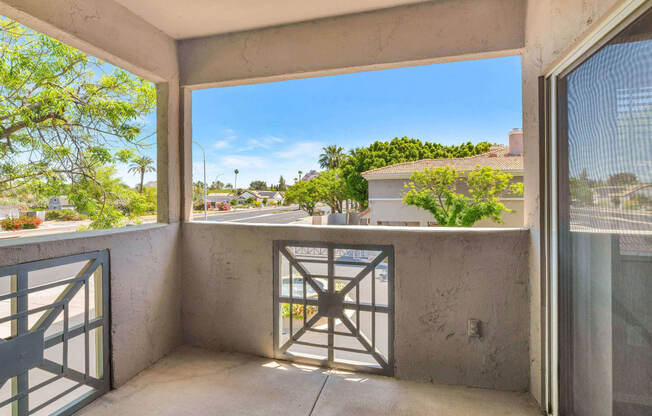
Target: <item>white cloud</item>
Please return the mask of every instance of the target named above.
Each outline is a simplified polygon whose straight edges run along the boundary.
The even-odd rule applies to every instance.
[[[246,140],[245,145],[237,149],[237,151],[242,152],[257,149],[269,149],[279,144],[284,142],[284,139],[274,136],[265,136],[260,138],[254,138]]]
[[[220,140],[216,142],[215,142],[213,146],[216,149],[222,149],[226,148],[230,146],[230,143],[226,140]]]
[[[311,159],[313,157],[318,156],[324,144],[317,142],[298,142],[289,146],[288,149],[280,151],[274,153],[274,156],[284,159],[289,159],[307,155],[310,155]]]
[[[220,158],[220,165],[225,167],[242,169],[240,168],[263,168],[267,166],[265,158],[256,156],[231,155],[227,155]]]

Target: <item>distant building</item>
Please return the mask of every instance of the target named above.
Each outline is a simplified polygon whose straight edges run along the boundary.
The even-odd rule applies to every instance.
[[[278,191],[258,191],[254,192],[262,199],[265,199],[275,201],[276,203],[280,203],[283,201],[284,197],[282,193]]]
[[[486,153],[464,158],[436,159],[426,159],[410,162],[405,162],[363,172],[362,176],[368,181],[368,192],[369,210],[361,219],[367,219],[370,225],[417,226],[433,226],[437,225],[431,213],[417,207],[404,204],[403,199],[406,192],[405,186],[414,171],[448,166],[459,171],[470,171],[479,166],[487,166],[513,175],[513,182],[523,182],[523,134],[521,130],[515,129],[509,133],[509,146],[494,146]],[[478,222],[473,226],[480,227],[520,227],[524,225],[523,196],[507,196],[500,201],[508,208],[512,209],[514,213],[504,213],[502,217],[504,224],[498,224],[489,219],[484,219]]]
[[[596,187],[592,189],[593,193],[593,201],[595,205],[604,205],[621,209],[627,207],[627,201],[644,201],[645,205],[650,205],[650,201],[652,201],[652,184],[639,184],[637,185],[605,186]]]
[[[18,206],[0,206],[0,220],[10,217],[12,218],[16,218],[20,216],[20,207]]]
[[[210,194],[206,196],[207,207],[210,208],[216,208],[217,204],[221,202],[226,202],[230,203],[235,197],[234,195],[230,194]]]
[[[283,193],[276,191],[263,191],[245,190],[240,195],[228,194],[209,194],[206,199],[208,207],[216,207],[217,203],[222,202],[230,202],[234,199],[240,204],[245,204],[250,197],[255,201],[262,201],[264,200],[273,201],[281,204],[284,198]]]
[[[48,208],[51,210],[72,209],[74,209],[74,205],[70,204],[67,197],[63,196],[54,196],[56,197],[51,197],[48,204]]]

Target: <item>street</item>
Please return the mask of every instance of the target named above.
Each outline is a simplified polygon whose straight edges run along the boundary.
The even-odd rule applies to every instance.
[[[652,213],[641,210],[621,210],[608,208],[594,207],[577,207],[573,206],[571,209],[571,231],[584,232],[596,232],[605,231],[617,233],[631,231],[641,231],[652,232]]]
[[[208,221],[226,223],[257,223],[286,224],[293,223],[306,217],[308,214],[304,211],[299,210],[297,206],[289,206],[285,207],[276,207],[264,208],[239,212],[229,212],[219,213],[211,212],[208,216]],[[194,217],[194,221],[203,221],[204,217],[203,215]]]

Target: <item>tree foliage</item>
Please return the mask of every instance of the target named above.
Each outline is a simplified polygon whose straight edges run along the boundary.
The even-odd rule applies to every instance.
[[[331,145],[323,147],[319,159],[319,164],[322,169],[332,169],[339,168],[342,164],[346,158],[346,156],[342,147],[335,145]]]
[[[500,202],[499,198],[502,194],[523,195],[523,183],[510,183],[512,175],[487,167],[479,167],[465,175],[449,167],[432,169],[426,169],[422,172],[414,172],[405,186],[408,190],[403,199],[405,204],[416,206],[432,213],[437,223],[443,226],[461,226],[468,227],[484,218],[489,218],[498,223],[503,223],[501,216],[502,212],[513,212]],[[457,192],[458,187],[463,187],[465,183],[468,188],[467,192],[463,193]]]
[[[143,116],[154,109],[156,98],[154,85],[119,69],[108,71],[108,67],[99,60],[49,37],[30,30],[9,19],[0,19],[0,91],[0,195],[7,195],[26,187],[40,187],[54,196],[64,185],[73,193],[70,197],[78,209],[88,212],[98,226],[115,223],[114,214],[109,207],[121,196],[112,193],[116,188],[112,186],[105,187],[110,180],[106,167],[118,162],[128,163],[134,151],[146,145],[143,135]]]
[[[265,181],[259,180],[255,180],[250,183],[250,188],[248,189],[257,190],[267,190],[267,184]]]
[[[315,207],[319,203],[324,203],[330,207],[332,213],[342,213],[342,201],[346,199],[347,195],[347,187],[339,169],[332,169],[323,172],[313,179],[306,181],[300,181],[288,188],[285,194],[286,201],[299,204],[300,208],[306,211],[309,215],[313,215]]]
[[[404,138],[395,138],[390,141],[377,141],[366,147],[357,148],[351,151],[349,156],[342,164],[342,174],[346,184],[349,197],[355,200],[365,208],[368,203],[368,184],[361,174],[366,171],[398,163],[423,159],[454,158],[466,157],[488,152],[491,144],[487,142],[481,142],[476,145],[469,142],[459,145],[443,145],[431,142],[423,142],[418,139]]]
[[[143,187],[144,177],[145,173],[155,171],[154,165],[154,161],[150,157],[144,156],[138,156],[133,159],[129,167],[128,171],[131,173],[138,174],[140,175],[140,181],[139,192],[143,194]]]
[[[320,195],[314,180],[308,181],[299,181],[287,188],[285,195],[285,200],[290,203],[294,203],[298,204],[300,209],[306,211],[309,215],[313,215],[316,206],[320,201]]]
[[[612,174],[608,179],[608,184],[612,186],[621,186],[626,185],[637,184],[638,180],[637,176],[633,173],[621,172],[623,173]]]

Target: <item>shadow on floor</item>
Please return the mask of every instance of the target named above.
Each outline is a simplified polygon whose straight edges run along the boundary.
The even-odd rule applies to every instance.
[[[141,416],[188,415],[192,416],[261,415],[305,416],[346,415],[362,416],[397,415],[477,416],[512,415],[534,416],[541,414],[529,394],[504,392],[489,390],[401,381],[391,378],[330,370],[232,353],[217,353],[184,345],[137,376],[122,387],[107,394],[77,414],[87,416]]]

